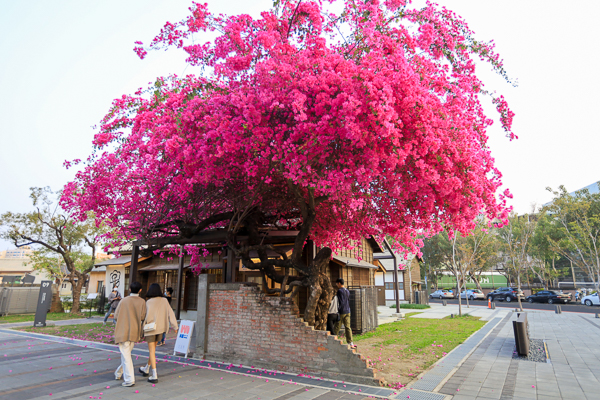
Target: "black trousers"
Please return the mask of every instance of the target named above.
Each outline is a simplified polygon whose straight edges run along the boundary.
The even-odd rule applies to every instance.
[[[328,314],[327,321],[327,330],[333,335],[335,335],[335,330],[334,332],[335,325],[339,319],[339,314],[335,313],[337,314]]]

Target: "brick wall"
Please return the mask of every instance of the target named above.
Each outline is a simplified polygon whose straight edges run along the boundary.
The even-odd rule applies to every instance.
[[[318,331],[306,325],[299,317],[299,311],[292,299],[266,296],[254,285],[243,283],[213,284],[209,288],[206,359],[290,372],[299,373],[362,384],[378,384],[379,380],[375,378],[375,370],[368,368],[366,359],[325,331]]]

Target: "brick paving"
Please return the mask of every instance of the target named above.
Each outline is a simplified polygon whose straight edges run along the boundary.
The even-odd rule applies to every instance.
[[[544,340],[548,348],[549,362],[542,363],[513,359],[514,340],[512,322],[517,315],[510,315],[484,340],[440,390],[444,394],[453,395],[453,400],[472,400],[479,399],[502,400],[522,400],[599,399],[600,380],[600,325],[592,315],[569,313],[557,314],[550,312],[527,312],[531,338]]]

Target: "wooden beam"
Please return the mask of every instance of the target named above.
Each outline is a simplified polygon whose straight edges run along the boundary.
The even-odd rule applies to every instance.
[[[134,244],[133,247],[131,257],[130,273],[129,280],[130,283],[137,281],[138,266],[139,250],[139,246],[138,246]],[[124,292],[128,290],[130,288],[124,288]]]
[[[183,273],[184,263],[185,259],[183,253],[185,252],[182,245],[181,251],[181,255],[179,259],[179,264],[177,278],[177,299],[176,310],[175,314],[177,320],[180,320],[180,316],[182,300],[182,289]]]

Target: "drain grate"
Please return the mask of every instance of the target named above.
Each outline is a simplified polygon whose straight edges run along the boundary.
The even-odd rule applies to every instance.
[[[406,399],[410,398],[412,400],[444,400],[446,396],[442,394],[423,392],[415,390],[408,389],[398,394],[394,399]]]
[[[429,374],[425,376],[410,386],[416,389],[424,390],[428,390],[430,391],[436,388],[441,381],[443,380],[444,376],[437,376]]]

